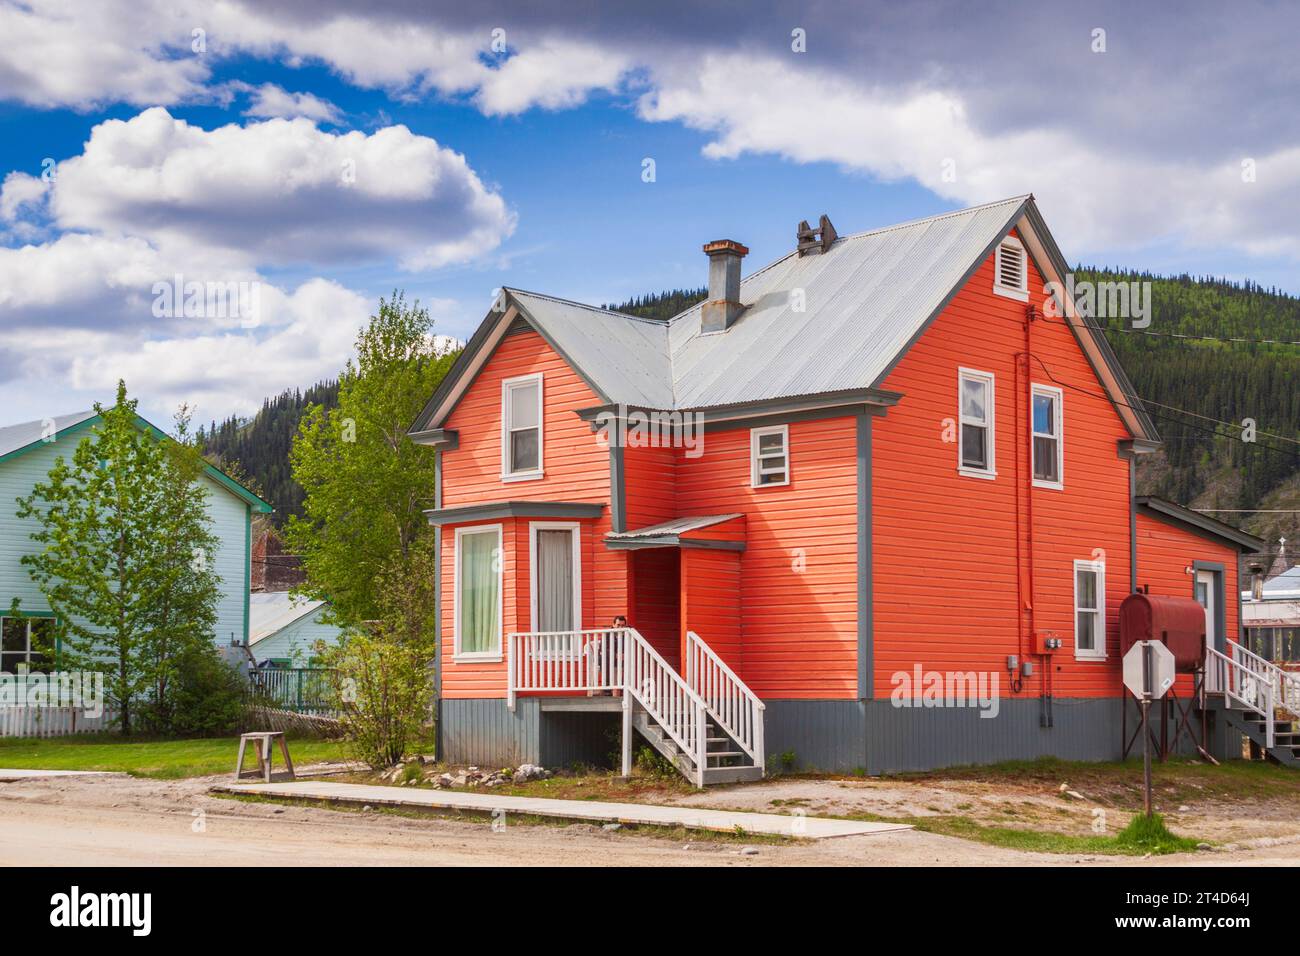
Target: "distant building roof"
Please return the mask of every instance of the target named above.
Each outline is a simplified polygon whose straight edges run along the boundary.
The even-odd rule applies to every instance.
[[[254,645],[322,607],[327,602],[295,599],[287,592],[251,593],[249,601],[250,630],[249,645]]]

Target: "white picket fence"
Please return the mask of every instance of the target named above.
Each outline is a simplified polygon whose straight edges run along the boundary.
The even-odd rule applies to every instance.
[[[85,733],[100,733],[113,729],[114,715],[106,708],[99,717],[87,716],[82,708],[67,706],[21,706],[17,707],[0,707],[0,737],[27,738],[52,737]]]

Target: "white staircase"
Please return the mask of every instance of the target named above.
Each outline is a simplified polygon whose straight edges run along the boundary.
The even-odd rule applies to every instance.
[[[1226,654],[1211,648],[1207,650],[1206,689],[1208,693],[1223,695],[1227,720],[1271,757],[1287,766],[1300,766],[1300,674],[1287,671],[1235,642],[1228,642]]]
[[[694,631],[687,634],[687,677],[680,675],[633,627],[587,631],[509,634],[508,639],[508,705],[513,711],[519,694],[568,692],[572,694],[621,691],[623,718],[622,771],[625,776],[631,773],[633,729],[697,786],[760,779],[764,776],[763,725],[764,704]]]

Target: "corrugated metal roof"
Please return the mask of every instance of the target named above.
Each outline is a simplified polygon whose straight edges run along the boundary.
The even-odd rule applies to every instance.
[[[638,318],[584,304],[513,289],[506,290],[524,316],[590,384],[603,403],[662,409],[698,409],[877,388],[910,345],[1023,215],[1055,256],[1056,248],[1035,210],[1032,196],[1025,195],[841,238],[824,252],[799,256],[793,252],[743,279],[739,296],[746,309],[726,332],[701,333],[698,304],[665,322]],[[414,425],[413,432],[439,425],[468,385],[504,315],[496,311],[487,318]],[[1100,331],[1090,326],[1083,335],[1113,373],[1112,400],[1141,437],[1159,438]]]
[[[1028,197],[1017,198],[839,239],[825,252],[801,256],[793,253],[741,281],[741,303],[748,307],[726,333],[700,334],[699,305],[671,319],[669,336],[677,407],[691,408],[872,386],[949,296],[973,263],[981,260],[1014,219]]]
[[[287,592],[255,592],[249,595],[249,642],[250,646],[270,636],[321,607],[327,602],[295,599]]]
[[[528,319],[573,363],[583,371],[609,402],[660,408],[696,408],[873,386],[878,378],[1013,221],[1028,197],[1015,198],[839,239],[825,252],[799,256],[793,252],[742,280],[740,298],[746,309],[730,329],[721,333],[701,334],[698,305],[665,322],[638,318],[556,298],[509,289]]]
[[[555,346],[593,380],[600,391],[611,401],[657,408],[673,408],[672,378],[668,344],[668,324],[662,321],[639,318],[578,303],[510,288],[510,293],[531,321],[552,341]]]
[[[606,539],[631,539],[669,535],[676,535],[711,526],[742,517],[740,513],[707,516],[681,517],[655,525],[629,531],[607,534]]]
[[[48,434],[45,418],[0,428],[0,457],[19,450],[39,441]],[[85,421],[95,416],[93,409],[52,418],[53,432],[56,433]]]

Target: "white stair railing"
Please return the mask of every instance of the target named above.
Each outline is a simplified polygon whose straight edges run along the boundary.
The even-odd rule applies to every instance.
[[[1300,718],[1300,674],[1288,671],[1269,660],[1234,642],[1228,642],[1229,654],[1245,667],[1261,675],[1275,686],[1275,705],[1294,717]]]
[[[629,629],[623,666],[626,679],[624,691],[640,704],[650,717],[663,728],[678,747],[692,761],[696,786],[703,788],[707,757],[707,708],[704,701],[635,629]]]
[[[1276,688],[1272,680],[1246,666],[1237,659],[1212,648],[1207,648],[1206,673],[1207,691],[1224,694],[1226,704],[1230,706],[1234,703],[1261,716],[1264,720],[1267,749],[1273,749],[1275,741]],[[1230,651],[1239,645],[1229,644]]]
[[[634,628],[550,632],[514,632],[507,635],[507,704],[514,711],[519,693],[577,693],[616,689],[637,702],[692,762],[696,786],[703,787],[706,763],[708,707],[689,685]]]
[[[625,683],[619,664],[625,659],[624,651],[630,628],[547,632],[521,632],[508,634],[507,677],[508,708],[514,711],[518,692],[584,692],[622,689]]]
[[[716,723],[730,735],[759,768],[764,768],[764,704],[717,654],[694,631],[688,631],[686,647],[686,682],[704,701]]]

